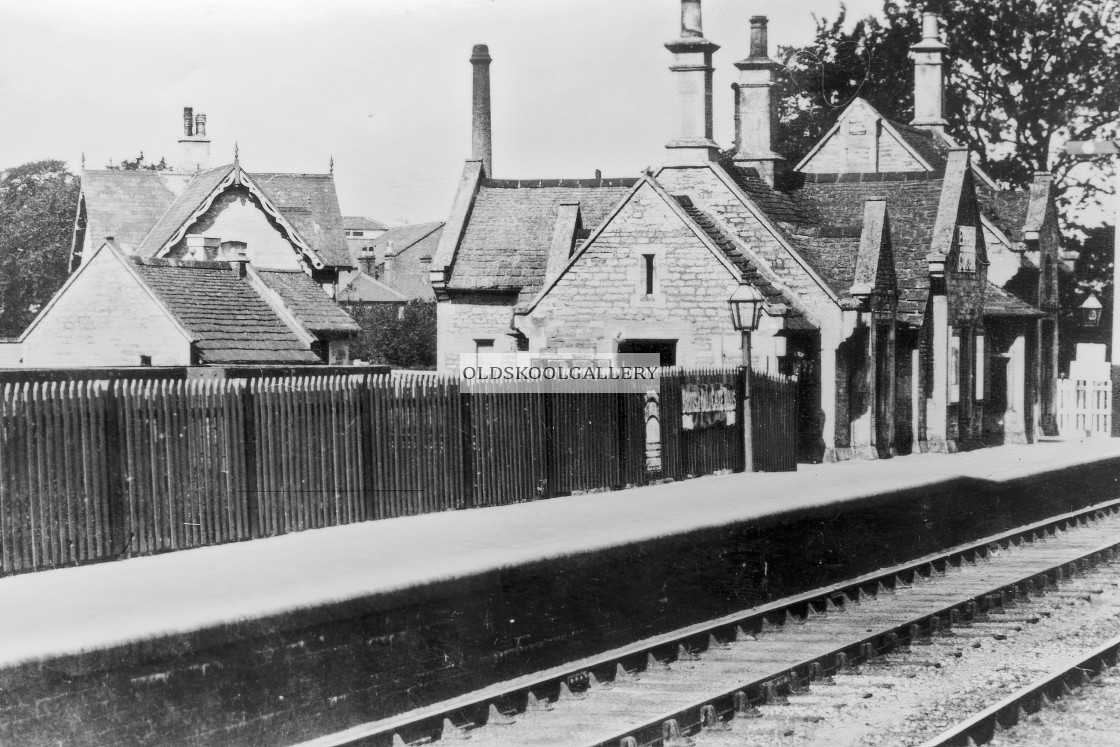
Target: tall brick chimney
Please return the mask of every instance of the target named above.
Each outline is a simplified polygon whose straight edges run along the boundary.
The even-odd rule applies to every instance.
[[[673,55],[673,63],[669,69],[674,73],[676,93],[676,119],[673,139],[665,145],[669,152],[668,165],[700,165],[715,159],[719,148],[712,138],[713,132],[712,78],[713,74],[712,56],[719,46],[703,38],[700,0],[681,0],[681,37],[664,45]]]
[[[947,123],[943,115],[944,77],[944,54],[949,47],[941,40],[939,28],[939,15],[927,12],[922,15],[922,40],[910,47],[910,56],[915,64],[914,118],[910,124],[923,128],[943,132]]]
[[[209,167],[210,145],[210,140],[206,133],[206,115],[201,113],[195,116],[191,107],[185,107],[183,111],[184,133],[179,140],[180,152],[179,164],[175,164],[180,171],[189,172],[200,171]]]
[[[473,67],[472,147],[472,159],[482,161],[486,178],[493,178],[492,163],[491,102],[489,69],[492,59],[485,44],[474,45],[470,61]]]
[[[774,72],[782,65],[768,57],[767,16],[753,16],[751,20],[750,54],[747,58],[734,64],[739,71],[739,82],[734,85],[736,114],[735,149],[734,160],[738,166],[753,167],[773,187],[776,177],[786,166],[785,159],[772,150],[777,126],[777,108],[771,90],[774,83]]]

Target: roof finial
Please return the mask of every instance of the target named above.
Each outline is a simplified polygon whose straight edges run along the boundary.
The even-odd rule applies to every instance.
[[[86,161],[86,157],[84,151],[81,154],[81,167],[84,171]]]
[[[235,141],[234,156],[234,160],[236,164],[239,160],[239,145],[237,141]]]
[[[333,175],[334,168],[334,164],[333,153],[330,157],[329,164],[329,173]]]

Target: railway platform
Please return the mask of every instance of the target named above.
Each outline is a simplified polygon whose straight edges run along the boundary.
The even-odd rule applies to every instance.
[[[320,529],[266,539],[0,579],[0,743],[86,743],[171,744],[292,744],[485,684],[856,573],[1052,514],[1115,497],[1120,473],[1120,439],[1087,439],[999,447],[952,455],[924,454],[877,461],[801,466],[797,473],[732,474],[611,492]],[[45,714],[59,715],[45,734]]]

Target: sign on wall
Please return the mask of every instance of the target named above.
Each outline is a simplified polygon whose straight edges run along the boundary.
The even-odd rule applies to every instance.
[[[689,384],[682,387],[682,429],[687,431],[713,427],[719,425],[730,426],[735,425],[738,400],[735,390],[723,384]]]

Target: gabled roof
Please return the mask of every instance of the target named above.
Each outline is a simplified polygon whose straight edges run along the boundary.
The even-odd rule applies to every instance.
[[[1012,242],[1020,242],[1024,240],[1023,230],[1030,201],[1030,192],[1018,190],[1000,190],[992,189],[981,181],[977,181],[976,195],[983,212]]]
[[[523,299],[531,298],[542,286],[557,213],[562,202],[579,202],[584,226],[597,226],[639,180],[635,179],[568,180],[484,180],[480,182],[451,270],[448,288],[457,290],[520,291]]]
[[[725,257],[739,270],[743,281],[749,283],[762,293],[768,314],[786,316],[802,316],[794,297],[785,293],[765,276],[756,262],[744,252],[730,231],[719,219],[696,206],[690,197],[685,195],[676,195],[675,199],[687,215],[722,252]]]
[[[139,256],[158,256],[179,240],[192,224],[212,203],[222,189],[235,183],[248,187],[261,202],[263,208],[282,227],[298,250],[324,266],[347,267],[351,265],[332,175],[302,174],[247,174],[235,163],[192,174],[182,174],[147,171],[83,171],[82,191],[87,217],[87,231],[97,243],[112,235],[120,245]]]
[[[234,163],[197,173],[152,226],[139,246],[134,249],[134,253],[139,256],[154,256],[170,242],[175,235],[201,206],[214,195],[215,191],[231,174],[235,167]]]
[[[888,123],[909,147],[919,155],[934,170],[943,170],[946,166],[950,144],[942,137],[933,131],[897,122],[884,118],[884,122]]]
[[[422,242],[431,250],[424,256],[433,256],[439,240],[439,230],[443,228],[444,222],[429,222],[431,223],[411,224],[391,228],[375,238],[368,246],[378,258],[383,258],[387,252],[391,251],[398,256]]]
[[[989,282],[985,288],[984,297],[983,314],[987,317],[1014,317],[1037,318],[1047,316],[1044,312],[1020,299],[997,285]]]
[[[343,216],[343,223],[346,230],[387,230],[389,227],[379,221],[362,216]]]
[[[268,287],[277,293],[284,305],[304,327],[316,334],[324,334],[355,333],[361,331],[361,327],[341,308],[324,293],[322,287],[301,270],[253,269]]]
[[[351,266],[333,175],[327,174],[254,173],[250,175],[251,180],[264,192],[281,213],[294,227],[299,235],[322,260],[328,266],[344,267]]]
[[[81,175],[81,192],[86,214],[85,233],[90,237],[95,248],[109,237],[114,237],[118,244],[130,251],[136,251],[145,236],[174,201],[188,180],[178,175],[146,170],[132,171],[108,170],[82,170]]]
[[[238,277],[227,263],[129,257],[137,275],[191,335],[201,363],[210,364],[320,363],[320,359],[303,344],[292,330],[246,281]]]
[[[338,292],[337,296],[340,303],[404,303],[410,300],[407,296],[363,272],[358,272],[350,282]]]

